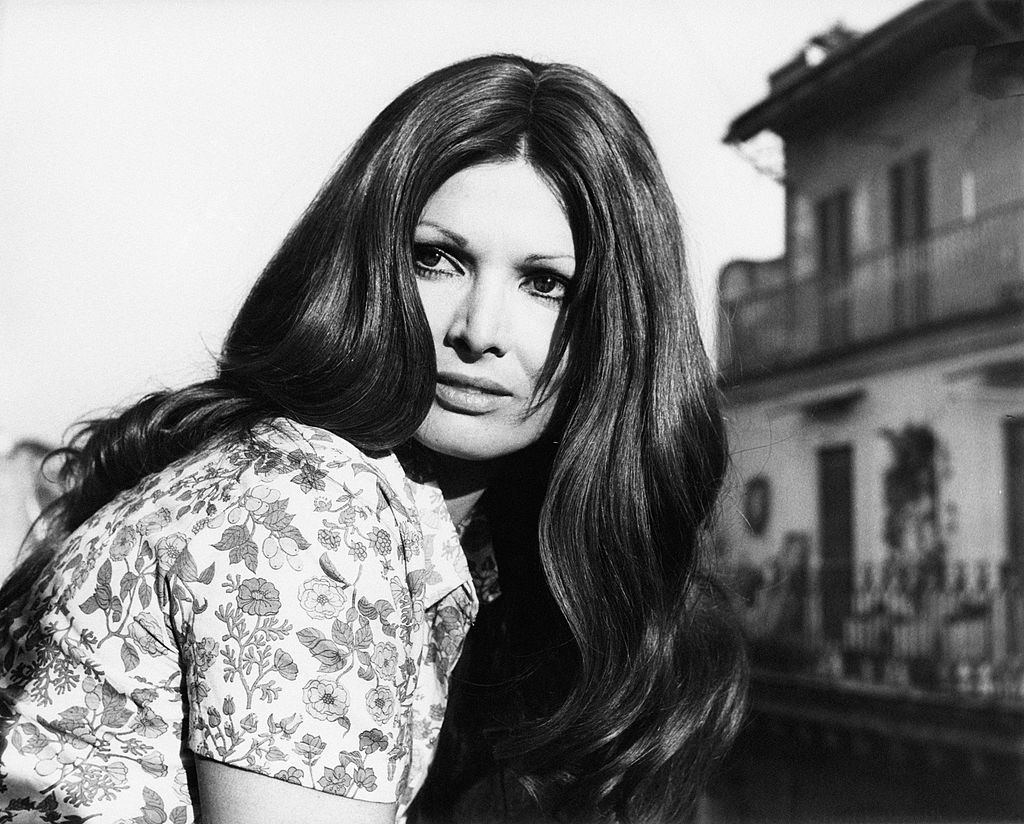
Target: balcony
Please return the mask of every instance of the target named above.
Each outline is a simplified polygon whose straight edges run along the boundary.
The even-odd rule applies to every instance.
[[[723,320],[720,337],[720,367],[725,381],[733,384],[828,360],[854,350],[970,320],[1019,312],[1024,306],[1024,202],[1019,201],[983,214],[969,223],[961,222],[937,229],[924,241],[897,249],[885,249],[855,258],[843,273],[817,273],[813,277],[749,291],[722,301]]]
[[[827,820],[986,821],[1019,820],[1024,811],[1024,571],[1017,565],[948,564],[934,557],[829,570],[817,568],[807,552],[793,552],[762,567],[741,566],[733,570],[738,609],[749,642],[752,667],[751,714],[721,789],[727,797],[743,799],[749,814],[728,816],[729,821],[822,821]],[[841,620],[830,630],[822,616],[839,589],[848,593]],[[771,781],[756,784],[769,763]]]
[[[972,568],[960,561],[950,569],[932,559],[915,563],[862,564],[857,570],[810,569],[806,557],[793,557],[783,566],[775,559],[767,570],[743,568],[737,571],[736,589],[742,596],[740,612],[751,644],[753,664],[760,669],[917,695],[927,694],[961,700],[1009,703],[1024,710],[1024,569],[1004,563],[996,576],[988,562],[979,562]],[[834,633],[830,633],[822,612],[844,591],[852,597]]]

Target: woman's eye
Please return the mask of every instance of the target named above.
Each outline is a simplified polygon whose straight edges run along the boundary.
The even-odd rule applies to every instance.
[[[564,298],[566,290],[566,284],[563,279],[552,275],[539,274],[531,276],[527,279],[527,283],[531,292],[539,297],[559,301]]]
[[[415,266],[422,273],[429,274],[458,274],[459,270],[449,256],[436,247],[425,244],[414,244],[413,253]]]

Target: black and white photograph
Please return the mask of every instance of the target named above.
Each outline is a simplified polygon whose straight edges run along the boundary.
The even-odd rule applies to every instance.
[[[54,824],[1007,824],[1024,821],[1024,0],[0,0],[0,822]]]

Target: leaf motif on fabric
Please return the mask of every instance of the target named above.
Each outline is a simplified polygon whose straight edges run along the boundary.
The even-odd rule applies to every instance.
[[[261,523],[273,532],[279,532],[290,525],[295,515],[287,513],[288,498],[275,501],[269,503],[266,512],[256,518],[257,522]]]
[[[187,546],[181,552],[171,568],[168,574],[175,577],[185,582],[194,582],[198,580],[198,568]]]
[[[126,640],[123,641],[120,653],[125,672],[131,672],[140,662],[140,656],[131,643]]]
[[[125,696],[118,691],[105,681],[102,688],[102,701],[101,724],[114,729],[122,727],[133,715],[132,711],[126,709],[127,700]]]
[[[298,674],[298,668],[290,654],[283,650],[279,649],[275,651],[274,660],[274,669],[284,678],[288,680],[295,680]]]
[[[143,796],[145,804],[142,809],[144,824],[163,824],[167,819],[162,797],[149,787],[143,787]]]
[[[88,711],[85,707],[77,706],[62,710],[59,715],[63,723],[62,725],[65,730],[75,730],[80,724],[85,723],[89,715]]]
[[[335,642],[325,637],[322,632],[313,628],[306,628],[297,633],[298,639],[320,663],[320,672],[334,672],[343,668],[348,660],[348,653],[340,649]]]
[[[354,635],[354,646],[360,649],[364,649],[372,645],[373,638],[372,629],[367,625],[365,626],[360,626]]]
[[[215,563],[212,563],[207,567],[198,575],[197,580],[206,585],[211,584],[215,573]]]
[[[425,595],[426,581],[426,571],[421,569],[411,571],[408,576],[409,593],[410,593],[413,601],[422,601]]]
[[[121,578],[120,585],[120,597],[123,601],[127,601],[131,592],[140,577],[136,573],[128,572]]]
[[[332,637],[336,643],[350,649],[354,646],[354,634],[352,628],[349,624],[335,618],[332,624]]]
[[[307,494],[313,490],[323,491],[326,487],[324,481],[327,476],[326,472],[318,468],[311,463],[305,463],[298,474],[292,477],[290,481],[298,485],[303,492]]]
[[[294,526],[287,526],[278,533],[280,538],[285,538],[293,540],[301,551],[308,549],[310,545],[309,541],[304,537],[299,529]]]
[[[319,559],[320,566],[323,572],[330,578],[346,587],[350,585],[338,571],[334,564],[326,553],[322,553]]]
[[[152,596],[152,590],[146,579],[141,579],[139,583],[138,593],[140,604],[143,608],[148,608],[151,602]]]
[[[111,604],[111,600],[112,594],[109,585],[104,582],[98,585],[93,597],[101,610],[105,612],[109,611]]]
[[[214,549],[229,552],[229,564],[235,564],[243,561],[246,567],[255,572],[257,567],[258,549],[248,528],[244,525],[231,525],[224,530],[221,540],[213,544]]]

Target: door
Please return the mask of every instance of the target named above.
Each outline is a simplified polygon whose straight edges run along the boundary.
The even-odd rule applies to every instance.
[[[1007,522],[1008,532],[1007,560],[1014,564],[1018,570],[1024,570],[1024,417],[1016,416],[1008,420],[1005,426],[1005,449]]]
[[[842,640],[844,620],[850,613],[853,590],[853,481],[852,447],[848,444],[818,450],[819,505],[819,544],[821,552],[820,588],[822,607],[822,630],[827,639]]]

